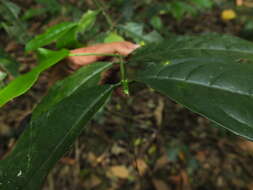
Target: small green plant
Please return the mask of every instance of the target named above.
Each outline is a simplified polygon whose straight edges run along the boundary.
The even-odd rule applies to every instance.
[[[211,9],[214,4],[214,2],[210,0],[182,0],[180,1],[173,1],[166,4],[166,9],[164,9],[164,13],[167,12],[171,14],[175,19],[180,20],[186,15],[196,16],[200,11],[206,11],[206,9]]]
[[[128,83],[137,82],[143,83],[167,96],[191,110],[209,119],[218,125],[248,139],[253,141],[253,90],[252,86],[253,80],[253,43],[232,36],[216,34],[210,34],[195,36],[179,36],[166,40],[147,40],[140,29],[127,31],[130,27],[123,27],[128,34],[141,42],[145,39],[145,44],[126,59],[118,55],[112,55],[120,58],[117,62],[98,62],[82,68],[69,77],[55,84],[33,111],[32,118],[26,129],[17,142],[14,148],[5,159],[0,161],[0,189],[7,190],[13,189],[24,190],[33,190],[40,189],[49,171],[70,147],[84,128],[87,123],[106,102],[115,88],[122,85],[125,93],[129,94]],[[37,36],[26,45],[26,52],[37,51],[39,64],[31,71],[16,78],[0,90],[0,105],[2,106],[14,98],[28,91],[36,81],[41,72],[52,66],[68,56],[79,56],[71,53],[65,47],[79,46],[78,35],[84,32],[93,26],[97,15],[101,11],[87,11],[79,22],[69,22],[61,23],[50,28],[44,33]],[[120,64],[121,76],[121,82],[111,85],[98,85],[101,73],[111,68],[114,64]],[[123,38],[117,35],[117,31],[111,31],[104,36],[104,40],[122,40]],[[55,42],[57,50],[49,50],[42,47],[52,43]],[[129,77],[127,72],[128,68],[135,70]]]

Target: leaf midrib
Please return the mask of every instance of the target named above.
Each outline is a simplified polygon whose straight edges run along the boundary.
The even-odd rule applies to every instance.
[[[177,81],[184,82],[188,84],[191,84],[201,86],[208,88],[224,91],[234,94],[239,94],[239,95],[252,97],[252,94],[246,93],[242,91],[233,91],[227,88],[221,88],[217,86],[211,85],[212,86],[208,85],[204,85],[203,83],[199,83],[195,81],[182,79],[180,78],[170,77],[162,76],[153,75],[149,76],[141,77],[137,78],[138,81],[140,78],[145,79],[149,79],[166,80]]]
[[[223,49],[219,49],[209,48],[211,49],[205,48],[190,48],[174,49],[170,48],[170,51],[168,51],[168,49],[163,50],[165,51],[161,51],[157,54],[171,53],[171,52],[173,53],[187,50],[191,51],[190,50],[194,51],[198,50],[199,51],[208,51],[225,52],[236,53],[247,54],[251,54],[253,57],[253,51],[245,50],[246,51],[235,50]],[[147,54],[147,51],[143,57],[147,57],[147,55],[150,56],[150,54],[153,58],[153,52],[148,52]],[[171,58],[172,60],[173,62],[173,57]],[[138,57],[138,55],[135,56]],[[168,59],[167,57],[166,59]],[[178,57],[177,59],[179,59]]]

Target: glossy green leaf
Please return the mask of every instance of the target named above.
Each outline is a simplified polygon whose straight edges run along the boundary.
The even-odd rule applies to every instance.
[[[41,72],[52,66],[67,56],[68,56],[69,52],[68,50],[53,51],[47,50],[43,49],[44,57],[39,64],[39,65],[32,69],[32,71],[18,77],[12,81],[4,88],[0,90],[0,107],[7,103],[9,101],[16,97],[21,95],[28,91],[31,88],[38,78]]]
[[[76,26],[74,27],[61,36],[56,42],[56,48],[65,48],[72,49],[77,48],[81,45],[78,41],[77,36],[77,30],[78,26]]]
[[[76,72],[72,75],[65,79],[56,83],[50,90],[47,96],[44,97],[41,102],[36,108],[33,112],[33,118],[36,118],[44,112],[45,112],[50,108],[59,102],[63,99],[73,94],[78,87],[86,85],[88,87],[97,85],[100,79],[100,73],[104,71],[112,66],[112,63],[102,62],[97,62],[81,68]]]
[[[37,36],[29,42],[27,43],[26,47],[26,51],[32,51],[56,41],[67,32],[77,25],[77,23],[73,22],[64,22],[59,24],[58,24],[51,27],[46,30],[45,33],[41,34]]]
[[[78,136],[82,131],[85,125],[104,104],[110,95],[113,88],[113,86],[96,86],[87,88],[87,85],[82,85],[70,96],[66,98],[62,101],[50,108],[50,110],[31,122],[30,124],[18,141],[12,152],[8,155],[6,159],[0,161],[0,190],[36,190],[40,189],[46,176],[50,170],[55,164],[64,154],[70,147]]]
[[[159,45],[151,45],[143,48],[136,52],[131,61],[136,62],[142,60],[140,71],[136,78],[137,81],[142,82],[159,91],[167,95],[177,102],[182,104],[189,109],[206,117],[223,127],[235,133],[253,141],[253,90],[252,86],[253,82],[253,44],[235,37],[219,35],[206,35],[198,37],[179,37]]]
[[[19,75],[18,71],[19,65],[19,63],[15,60],[8,54],[5,52],[3,51],[5,50],[0,49],[0,67],[4,69],[7,72],[15,77]]]
[[[242,61],[253,60],[253,46],[251,42],[243,40],[239,38],[227,35],[215,34],[207,34],[209,35],[189,36],[184,36],[174,37],[171,40],[167,40],[163,43],[154,43],[138,49],[134,54],[131,59],[131,63],[142,62],[163,62],[169,60],[173,61],[175,63],[187,60],[203,59],[204,61],[208,56],[208,60],[219,60],[221,59],[229,61]]]

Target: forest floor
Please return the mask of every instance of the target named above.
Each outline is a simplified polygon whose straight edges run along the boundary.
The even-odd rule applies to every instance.
[[[204,118],[191,112],[160,94],[146,87],[135,84],[130,88],[132,89],[130,97],[113,96],[108,105],[89,123],[89,127],[80,136],[72,148],[57,164],[49,175],[44,186],[43,190],[77,190],[88,189],[111,190],[127,189],[140,190],[187,190],[194,189],[209,190],[218,189],[222,190],[229,189],[253,190],[253,143],[236,136],[219,128]],[[50,71],[46,71],[40,78],[36,85],[27,93],[8,104],[0,110],[0,134],[7,134],[13,130],[17,132],[11,136],[0,136],[0,159],[13,146],[23,126],[25,119],[46,92],[49,81]],[[179,23],[174,23],[173,29],[176,34],[192,34],[206,32],[228,33],[237,35],[240,31],[240,25],[232,22],[225,23],[220,20],[218,12],[213,11],[194,19],[186,19]],[[5,49],[19,60],[23,64],[21,71],[26,73],[34,63],[34,58],[23,54],[23,47],[10,40],[6,40],[5,34],[1,31],[0,40],[4,42]]]

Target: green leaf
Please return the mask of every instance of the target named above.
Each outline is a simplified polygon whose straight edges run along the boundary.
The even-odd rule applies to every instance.
[[[28,20],[41,15],[46,13],[47,11],[47,9],[39,7],[40,8],[31,8],[25,11],[26,12],[22,15],[21,19],[24,20]]]
[[[118,42],[125,41],[123,37],[119,35],[115,32],[111,32],[105,37],[104,42],[105,43]]]
[[[15,77],[16,77],[20,74],[18,72],[19,64],[17,61],[10,57],[10,55],[5,52],[3,51],[5,50],[0,49],[0,67],[4,69],[5,71],[9,73]]]
[[[139,23],[130,22],[125,25],[118,26],[120,27],[118,28],[125,32],[127,36],[133,38],[133,40],[137,43],[144,42],[142,41],[149,43],[162,41],[163,39],[161,35],[158,32],[154,31],[147,34],[144,34],[144,25]]]
[[[122,30],[127,33],[127,35],[131,37],[136,41],[140,40],[138,41],[145,41],[144,37],[143,39],[143,34],[144,28],[143,24],[136,23],[132,22],[129,22],[126,24],[118,27]]]
[[[7,74],[4,72],[0,71],[0,82],[1,82],[6,78]]]
[[[212,8],[212,7],[214,3],[212,0],[191,0],[193,3],[201,9],[206,8]]]
[[[77,30],[78,26],[77,26],[73,27],[73,28],[69,30],[58,39],[56,43],[56,46],[58,49],[63,48],[70,48],[68,49],[76,48],[80,45],[77,39]]]
[[[79,33],[83,33],[92,28],[95,23],[96,19],[96,15],[100,12],[98,11],[93,11],[89,10],[85,13],[84,13],[82,17],[76,25],[65,33],[58,39],[57,38],[56,47],[59,48],[76,48],[80,46],[81,45],[78,41],[78,35]]]
[[[7,73],[3,72],[0,70],[0,89],[2,89],[3,88],[5,84],[4,85],[4,80],[7,76]]]
[[[150,21],[151,24],[155,29],[160,30],[163,28],[163,24],[161,18],[158,16],[153,16]]]
[[[185,13],[186,13],[189,6],[186,2],[177,1],[173,1],[173,2],[167,4],[167,7],[169,11],[172,15],[172,16],[178,20],[182,19]]]
[[[223,127],[233,132],[250,140],[253,140],[253,90],[252,86],[253,82],[253,44],[249,42],[233,37],[224,35],[207,35],[198,37],[180,37],[169,41],[162,44],[152,45],[143,48],[136,52],[132,59],[132,62],[143,60],[141,66],[140,71],[136,77],[137,81],[142,82],[159,91],[167,95],[177,102],[182,104],[189,109],[206,117]]]
[[[68,50],[52,51],[47,50],[43,50],[44,56],[40,63],[37,67],[33,68],[32,71],[18,77],[12,81],[4,88],[0,90],[0,107],[7,103],[9,101],[16,97],[21,95],[28,91],[31,88],[38,78],[41,72],[52,66],[67,56],[68,56],[69,52]]]
[[[92,28],[95,23],[97,14],[100,12],[98,11],[96,11],[88,10],[82,17],[80,20],[78,24],[78,28],[77,32],[83,33],[88,30]]]
[[[64,22],[59,24],[58,24],[51,27],[46,30],[45,33],[41,34],[37,36],[26,45],[26,51],[32,51],[49,44],[59,39],[70,30],[74,27],[77,26],[77,23],[73,22]]]
[[[22,190],[36,190],[40,189],[46,176],[50,170],[55,164],[64,154],[70,147],[82,131],[85,125],[104,104],[110,95],[114,87],[115,86],[96,86],[88,88],[84,85],[80,86],[73,94],[57,104],[51,107],[49,111],[43,114],[38,118],[32,121],[18,141],[12,152],[8,155],[6,159],[0,161],[0,189],[3,190],[17,189]]]
[[[150,42],[148,43],[157,42],[155,43],[163,41],[163,37],[156,31],[153,31],[149,33],[144,36],[145,41]]]
[[[86,66],[79,69],[79,70],[69,77],[63,80],[56,83],[50,90],[47,96],[43,98],[41,102],[36,108],[33,112],[33,118],[36,118],[44,112],[48,111],[49,107],[50,108],[59,102],[63,99],[71,95],[75,92],[75,90],[81,86],[94,86],[98,84],[100,77],[100,73],[104,71],[112,66],[112,63],[102,62],[98,62]]]
[[[134,54],[131,59],[131,63],[140,62],[163,62],[169,60],[173,61],[175,63],[187,60],[203,59],[204,61],[208,56],[208,60],[214,59],[212,60],[223,59],[229,61],[239,61],[239,59],[253,60],[253,47],[251,42],[243,40],[239,38],[226,35],[211,33],[211,34],[195,36],[182,36],[174,37],[170,40],[167,40],[163,43],[154,43],[138,49]]]

